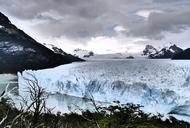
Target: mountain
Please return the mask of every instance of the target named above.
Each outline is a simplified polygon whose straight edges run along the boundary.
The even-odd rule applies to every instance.
[[[184,50],[174,44],[173,44],[169,46],[167,46],[165,47],[160,50],[159,51],[154,48],[153,46],[149,45],[148,44],[143,52],[143,55],[147,55],[149,58],[154,59],[161,59],[172,58],[174,55],[179,53],[183,51]]]
[[[77,57],[84,58],[88,58],[95,55],[94,52],[86,50],[81,49],[77,48],[79,49],[75,49],[73,52],[73,55]]]
[[[126,59],[127,55],[125,55],[122,53],[111,53],[113,54],[109,53],[111,54],[96,54],[96,55],[91,57],[91,59],[96,59],[100,60],[103,59],[101,60],[112,59]]]
[[[119,53],[113,53],[101,54],[97,54],[92,51],[81,49],[78,48],[74,50],[72,54],[73,55],[77,57],[84,58],[82,59],[89,60],[102,60],[117,59],[130,59],[139,58],[139,57],[141,58],[139,54],[131,54],[127,52]]]
[[[62,49],[55,46],[56,45],[48,44],[44,43],[43,45],[52,50],[54,53],[64,55],[62,56],[67,55],[69,55],[67,53],[62,50]]]
[[[181,52],[174,55],[172,59],[190,59],[190,48],[187,49]]]
[[[55,53],[49,49],[39,43],[25,33],[10,22],[10,20],[5,15],[0,12],[0,73],[15,73],[19,71],[22,71],[26,69],[31,69],[35,70],[40,69],[49,68],[57,66],[64,64],[70,63],[74,61],[82,61],[82,59],[80,59],[71,55],[67,54],[63,55]]]
[[[126,59],[127,57],[125,54],[121,53],[104,54],[96,54],[92,51],[81,49],[78,48],[74,50],[72,55],[74,55],[74,56],[82,58],[86,60],[88,59],[89,60],[98,60],[113,59]]]
[[[162,58],[160,59],[164,58],[162,59],[167,58],[172,58],[174,55],[183,51],[184,50],[180,48],[174,44],[174,45],[169,46],[171,47],[165,47],[160,50],[160,51],[154,54],[152,54],[148,57],[155,59],[153,58],[159,58],[157,59]]]
[[[143,54],[141,55],[146,56],[148,56],[152,54],[154,54],[158,52],[158,50],[151,45],[146,45],[144,51],[143,49]]]
[[[134,59],[134,57],[133,56],[130,56],[126,57],[126,59]]]

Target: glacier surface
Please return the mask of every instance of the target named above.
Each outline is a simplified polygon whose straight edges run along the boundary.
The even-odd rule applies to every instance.
[[[24,89],[27,87],[27,83],[24,78],[33,79],[30,74],[33,74],[37,79],[40,85],[45,89],[48,94],[55,95],[57,94],[62,95],[66,95],[81,98],[89,98],[93,97],[96,101],[107,103],[111,103],[113,101],[119,101],[122,103],[129,103],[140,104],[144,106],[142,109],[146,112],[149,112],[155,114],[159,113],[165,115],[165,117],[172,114],[174,116],[179,119],[190,121],[190,61],[186,61],[180,60],[177,61],[173,60],[160,60],[137,59],[133,60],[113,60],[89,61],[81,63],[74,63],[60,66],[55,68],[35,71],[27,70],[21,73],[18,73],[19,87],[19,93],[25,95]],[[56,101],[51,98],[49,100],[50,104],[54,103],[55,107],[60,111],[64,111],[63,107],[62,98],[58,98],[60,101]],[[78,103],[76,102],[73,99],[73,104]],[[63,102],[68,102],[65,98]],[[82,106],[82,102],[80,102],[79,106]],[[72,102],[72,100],[69,99],[69,102]]]

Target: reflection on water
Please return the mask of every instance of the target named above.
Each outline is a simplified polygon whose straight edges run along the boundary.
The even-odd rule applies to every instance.
[[[92,110],[93,112],[94,108],[92,101],[85,99],[71,96],[60,94],[52,94],[54,95],[49,95],[47,99],[47,104],[48,108],[53,108],[54,113],[55,112],[58,111],[66,113],[73,112],[81,112],[79,111],[80,109],[87,110],[85,109]],[[102,104],[99,102],[97,102],[97,104]]]
[[[46,107],[53,113],[61,112],[62,113],[79,113],[79,114],[83,111],[87,110],[92,111],[96,111],[95,107],[102,106],[100,107],[107,106],[111,105],[111,103],[104,102],[94,101],[91,100],[78,97],[66,95],[60,94],[56,93],[58,94],[51,94],[47,96],[46,103]],[[14,97],[12,97],[14,100],[14,102],[18,108],[19,108],[22,103],[21,100],[17,100],[20,99],[15,97],[18,95],[14,95]],[[93,102],[94,102],[96,106],[94,106]]]

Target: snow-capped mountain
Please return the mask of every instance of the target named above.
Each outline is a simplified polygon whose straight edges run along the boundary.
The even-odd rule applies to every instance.
[[[84,50],[79,48],[78,48],[74,50],[73,53],[74,56],[82,58],[88,58],[95,55],[93,51]]]
[[[175,54],[172,59],[190,59],[190,48],[187,49],[182,52]]]
[[[97,54],[92,51],[80,49],[79,48],[74,50],[72,55],[82,58],[88,60],[86,59],[91,60],[98,60],[113,59],[134,59],[134,56],[130,54],[126,53],[118,53],[102,54]]]
[[[0,13],[0,68],[0,73],[16,73],[17,71],[21,71],[27,69],[40,69],[53,67],[75,61],[80,61],[81,59],[72,56],[67,54],[67,55],[62,56],[64,55],[57,54],[47,48],[39,43],[12,24],[8,18],[4,14]]]
[[[127,57],[121,53],[114,53],[112,54],[97,54],[94,56],[90,58],[92,59],[124,59]]]
[[[135,57],[132,56],[124,53],[120,53],[104,54],[96,54],[92,51],[85,50],[81,49],[76,49],[74,50],[72,55],[88,60],[98,60],[113,59],[131,59]]]
[[[146,45],[144,51],[143,49],[143,54],[141,55],[145,56],[149,56],[149,55],[157,53],[158,51],[156,48],[151,45]]]
[[[62,50],[62,49],[55,46],[56,45],[48,44],[44,43],[43,45],[55,52],[56,54],[67,55],[67,53]]]
[[[174,44],[169,45],[171,46],[167,46],[163,48],[160,50],[155,50],[157,49],[150,45],[147,45],[144,51],[143,50],[143,55],[145,55],[152,59],[171,58],[176,54],[181,52],[184,50]]]
[[[174,44],[174,45],[169,46],[171,47],[165,47],[163,48],[158,52],[154,54],[152,54],[148,57],[153,58],[172,58],[174,55],[183,51],[184,50],[180,48]]]

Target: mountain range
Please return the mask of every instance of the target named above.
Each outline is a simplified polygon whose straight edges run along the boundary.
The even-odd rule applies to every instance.
[[[86,60],[91,59],[131,59],[135,58],[130,54],[124,53],[118,53],[102,54],[97,54],[92,51],[87,50],[78,48],[76,49],[72,52],[72,56],[73,54],[74,56],[82,58]]]
[[[54,67],[59,65],[66,64],[76,61],[83,61],[83,60],[77,57],[71,55],[64,52],[64,54],[58,54],[55,52],[49,49],[36,41],[31,37],[11,23],[9,19],[5,15],[0,12],[0,73],[15,73],[19,71],[22,71],[26,69],[30,69],[34,70],[48,68]],[[58,52],[58,49],[54,50],[56,51],[57,50]]]
[[[161,50],[157,49],[151,45],[146,45],[144,50],[143,50],[141,55],[136,54],[132,55],[134,54],[122,53],[105,54],[96,54],[92,51],[85,50],[81,49],[75,49],[72,54],[73,55],[82,58],[87,59],[91,58],[89,59],[128,59],[139,57],[148,57],[150,59],[169,59],[173,58],[176,54],[183,52],[183,49],[174,44],[170,44],[169,46],[166,46],[160,49]]]
[[[144,56],[148,56],[148,58],[153,59],[163,59],[172,58],[177,54],[183,52],[183,49],[174,44],[170,44],[172,45],[161,48],[163,49],[158,50],[151,45],[146,45],[145,50],[144,48],[143,53],[142,55]]]
[[[127,52],[123,53],[119,53],[105,54],[97,54],[92,51],[78,48],[73,51],[72,54],[74,56],[82,58],[86,60],[91,59],[131,59],[138,58],[147,57],[150,59],[190,59],[190,49],[183,50],[183,49],[179,47],[175,44],[170,43],[168,46],[164,46],[163,48],[158,49],[151,45],[146,45],[144,50],[143,50],[141,55],[139,54],[128,54]],[[61,54],[65,54],[62,49],[57,47],[53,45],[49,45],[48,47],[54,51],[56,53]],[[47,47],[47,44],[46,45]]]

